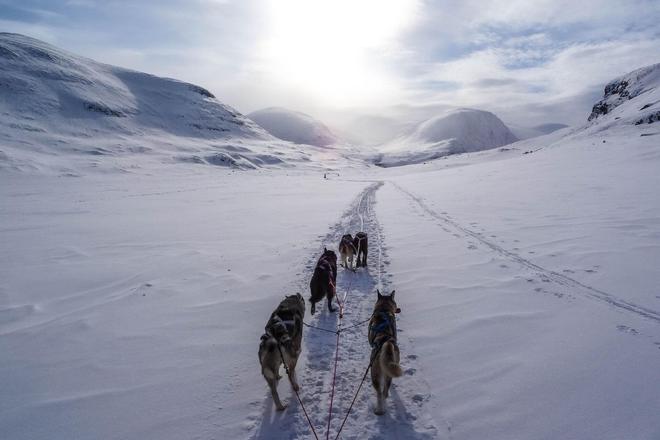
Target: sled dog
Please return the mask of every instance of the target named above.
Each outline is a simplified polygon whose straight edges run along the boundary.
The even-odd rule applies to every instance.
[[[353,240],[354,247],[356,251],[356,267],[367,267],[368,243],[368,235],[364,232],[358,232],[355,236]]]
[[[265,332],[261,337],[258,354],[262,373],[271,391],[273,400],[278,411],[284,410],[287,406],[281,403],[277,389],[278,382],[281,377],[279,373],[281,364],[285,363],[290,373],[290,378],[293,388],[298,391],[299,387],[295,373],[295,368],[300,354],[303,329],[303,320],[305,312],[305,303],[303,297],[299,293],[285,297],[271,316],[265,327]]]
[[[336,292],[337,264],[337,257],[334,251],[324,248],[324,252],[319,259],[315,268],[310,284],[310,288],[311,294],[310,298],[311,308],[311,313],[314,314],[316,310],[316,303],[320,301],[325,297],[327,298],[327,304],[329,312],[334,312],[335,310],[332,305],[332,300],[335,296]]]
[[[343,266],[348,269],[353,269],[353,260],[354,256],[357,252],[354,243],[353,238],[351,234],[346,234],[342,236],[338,249],[342,260]]]
[[[369,324],[368,340],[372,347],[371,356],[371,380],[377,396],[377,403],[374,413],[382,416],[385,412],[385,400],[388,396],[392,378],[399,377],[403,374],[399,364],[400,356],[399,348],[397,344],[397,335],[395,314],[400,312],[394,299],[395,291],[393,290],[389,296],[383,295],[377,290],[378,295],[373,314]]]

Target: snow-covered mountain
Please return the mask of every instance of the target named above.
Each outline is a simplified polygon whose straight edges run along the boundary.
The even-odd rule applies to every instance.
[[[604,88],[603,99],[594,104],[592,111],[584,125],[576,127],[561,129],[541,137],[524,140],[510,146],[527,152],[538,148],[557,147],[576,142],[623,142],[630,137],[652,137],[660,135],[660,72],[660,63],[638,69],[611,81]]]
[[[336,143],[338,139],[336,135],[326,126],[321,122],[307,114],[279,107],[270,107],[265,109],[259,110],[248,114],[248,117],[254,121],[272,135],[280,139],[300,144],[305,144],[323,147]]]
[[[394,166],[421,162],[453,154],[479,151],[503,146],[518,140],[505,124],[493,113],[480,110],[463,108],[450,111],[427,120],[418,125],[411,133],[400,137],[380,147],[380,153],[375,162],[383,166]]]
[[[657,122],[660,118],[660,63],[638,69],[609,82],[605,87],[603,99],[595,104],[588,118],[589,121],[598,120],[618,120],[623,119],[621,123],[628,123],[632,122],[638,125],[648,123]]]
[[[296,162],[309,162],[314,152],[277,140],[252,121],[217,99],[207,90],[196,85],[104,64],[72,54],[35,39],[16,34],[2,33],[0,37],[0,159],[0,168],[23,170],[53,170],[59,173],[77,173],[81,168],[90,167],[125,171],[143,165],[144,161],[197,163],[246,168],[265,166],[286,166]]]

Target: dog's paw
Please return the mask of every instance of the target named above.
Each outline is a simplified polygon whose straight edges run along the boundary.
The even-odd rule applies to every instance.
[[[293,382],[292,387],[297,393],[300,389],[300,387],[298,383],[294,383]]]
[[[374,414],[377,415],[381,416],[385,414],[385,410],[383,409],[376,408],[375,410],[374,408]]]
[[[287,407],[287,405],[285,404],[281,405],[276,407],[277,411],[284,411]]]

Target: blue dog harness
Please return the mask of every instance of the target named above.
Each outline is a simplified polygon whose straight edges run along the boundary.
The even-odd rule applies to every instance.
[[[395,316],[389,313],[381,311],[374,314],[374,318],[369,325],[369,333],[368,337],[370,344],[373,349],[379,349],[387,341],[393,341],[396,345],[397,333]]]

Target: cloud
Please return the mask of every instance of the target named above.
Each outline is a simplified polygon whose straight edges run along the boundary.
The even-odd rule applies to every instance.
[[[245,112],[272,105],[291,107],[317,116],[347,120],[347,114],[376,114],[410,119],[426,117],[451,106],[470,106],[490,110],[516,123],[534,125],[546,122],[580,123],[607,80],[638,67],[660,61],[660,3],[656,0],[491,0],[393,0],[386,2],[367,0],[325,2],[320,0],[162,0],[157,3],[144,0],[108,0],[100,3],[87,0],[0,0],[0,25],[6,30],[24,33],[97,60],[197,83],[210,89],[224,101]]]

